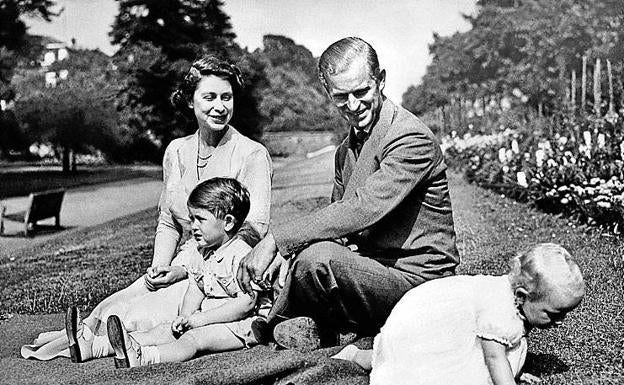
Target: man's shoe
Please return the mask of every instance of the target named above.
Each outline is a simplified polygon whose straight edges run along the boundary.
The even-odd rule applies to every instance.
[[[292,349],[304,352],[308,352],[332,344],[327,338],[323,338],[327,333],[323,333],[316,322],[312,318],[306,317],[297,317],[283,321],[276,325],[273,331],[273,336],[277,344],[282,347],[288,349]]]
[[[251,331],[259,345],[268,345],[272,340],[272,328],[270,324],[263,318],[258,317],[252,321],[251,326]]]
[[[83,362],[81,353],[80,348],[78,342],[78,336],[79,316],[77,307],[71,306],[66,310],[65,321],[65,328],[68,340],[69,345],[68,345],[71,361],[75,363],[79,363]]]

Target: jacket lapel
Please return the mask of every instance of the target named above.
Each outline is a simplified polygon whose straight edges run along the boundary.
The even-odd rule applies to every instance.
[[[379,119],[371,131],[370,136],[363,146],[359,156],[356,161],[352,148],[349,149],[345,169],[351,169],[352,171],[346,183],[345,193],[343,199],[354,195],[356,189],[363,185],[367,178],[379,168],[379,163],[382,149],[381,148],[382,140],[386,135],[394,120],[396,114],[397,108],[388,98],[383,103]],[[352,128],[349,135],[353,135],[353,130]]]

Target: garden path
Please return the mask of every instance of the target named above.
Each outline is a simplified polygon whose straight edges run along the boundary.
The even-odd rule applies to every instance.
[[[5,232],[0,238],[0,255],[27,246],[32,246],[49,240],[73,229],[96,225],[155,206],[159,198],[162,182],[152,178],[143,177],[134,179],[82,187],[68,190],[65,195],[61,210],[61,219],[62,231],[52,231],[50,227],[46,226],[55,224],[52,218],[38,222],[43,225],[42,230],[33,237],[23,237],[23,223],[11,221],[5,221]],[[7,212],[11,213],[24,211],[28,205],[28,196],[4,199],[2,203],[7,207]]]

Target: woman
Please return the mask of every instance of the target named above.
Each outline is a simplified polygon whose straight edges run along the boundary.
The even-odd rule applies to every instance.
[[[163,162],[163,178],[164,184],[159,203],[159,217],[155,235],[153,260],[145,275],[126,288],[104,299],[84,321],[80,320],[75,307],[69,307],[66,317],[66,330],[43,333],[30,345],[22,346],[22,357],[46,360],[61,356],[71,357],[72,361],[79,362],[112,354],[112,349],[106,337],[106,320],[110,314],[117,314],[130,330],[147,330],[158,324],[173,320],[177,315],[179,306],[186,289],[187,270],[198,269],[200,261],[186,257],[197,253],[176,253],[180,244],[180,250],[198,246],[192,236],[183,243],[190,233],[190,221],[186,203],[191,190],[201,181],[215,177],[229,177],[237,179],[250,191],[250,211],[241,232],[244,240],[252,244],[267,233],[269,220],[272,165],[266,148],[242,135],[233,127],[228,124],[233,115],[235,94],[243,87],[241,73],[235,66],[211,56],[206,56],[194,62],[184,79],[172,97],[173,104],[185,114],[193,114],[200,128],[194,134],[172,141],[166,149]]]

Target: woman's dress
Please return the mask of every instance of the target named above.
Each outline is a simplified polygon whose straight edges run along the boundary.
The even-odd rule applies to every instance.
[[[514,303],[514,296],[507,276],[489,276],[479,275],[442,278],[427,282],[409,291],[397,304],[374,341],[370,385],[390,384],[431,385],[462,384],[467,385],[480,385],[493,384],[485,362],[480,339],[494,340],[506,346],[506,355],[515,376],[522,368],[527,350],[524,323]]]
[[[159,217],[156,231],[160,237],[169,237],[176,243],[185,238],[189,238],[182,246],[170,265],[183,265],[190,269],[199,269],[203,260],[195,253],[181,252],[188,247],[197,248],[197,242],[189,235],[190,221],[186,201],[191,191],[199,182],[215,177],[234,177],[250,191],[250,210],[246,221],[264,234],[267,230],[269,221],[272,168],[271,159],[265,147],[247,138],[230,126],[202,168],[198,166],[199,131],[192,135],[172,141],[166,149],[163,162],[163,180],[164,184],[159,203]],[[128,287],[113,294],[98,304],[84,322],[96,336],[106,336],[106,321],[109,315],[117,314],[130,331],[144,331],[164,322],[175,320],[188,284],[186,279],[156,291],[149,291],[144,284],[144,278],[140,277]],[[70,357],[65,330],[41,333],[31,345],[22,346],[21,353],[24,358],[47,360],[57,357]],[[109,355],[107,338],[95,338],[93,346],[94,357]]]

